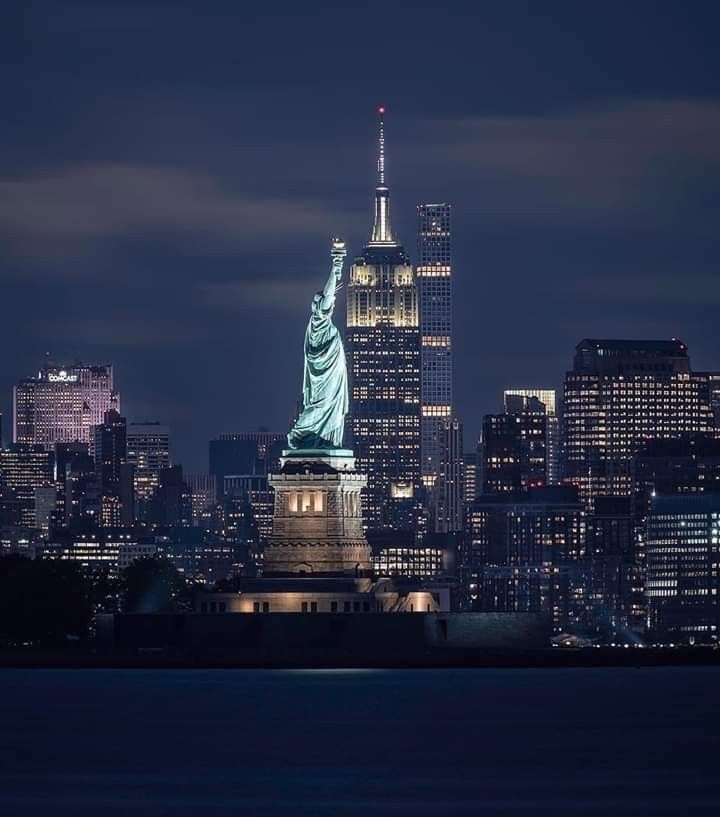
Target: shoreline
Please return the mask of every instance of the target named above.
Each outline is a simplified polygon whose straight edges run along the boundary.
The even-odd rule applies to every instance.
[[[500,668],[539,669],[633,667],[720,666],[720,649],[710,646],[667,648],[557,647],[530,649],[515,649],[429,650],[419,654],[393,655],[383,651],[374,654],[334,650],[285,650],[274,654],[267,651],[219,648],[196,650],[157,647],[127,648],[79,645],[59,648],[25,648],[0,650],[0,669],[22,668],[71,669],[360,669]]]

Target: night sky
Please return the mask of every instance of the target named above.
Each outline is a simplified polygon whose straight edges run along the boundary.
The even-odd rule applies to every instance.
[[[193,471],[206,468],[207,440],[222,431],[287,430],[301,387],[303,334],[312,295],[327,275],[330,236],[345,236],[352,257],[369,237],[378,104],[386,104],[387,168],[395,230],[414,259],[416,203],[448,201],[454,205],[456,406],[470,447],[485,412],[499,410],[504,385],[559,385],[582,337],[684,338],[695,369],[719,368],[720,146],[720,4],[712,2],[538,2],[291,4],[222,2],[31,2],[3,3],[0,48],[0,392],[9,440],[12,382],[36,372],[47,351],[58,361],[114,362],[124,415],[130,420],[160,419],[172,428],[175,459]]]

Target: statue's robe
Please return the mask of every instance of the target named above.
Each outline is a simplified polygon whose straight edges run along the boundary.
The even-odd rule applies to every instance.
[[[317,297],[313,300],[311,317],[306,331],[304,347],[305,359],[303,383],[303,411],[288,435],[288,443],[292,449],[330,449],[342,447],[345,416],[348,411],[348,385],[346,363],[342,341],[339,331],[332,321],[335,299],[333,294],[331,306],[323,310],[323,297]]]

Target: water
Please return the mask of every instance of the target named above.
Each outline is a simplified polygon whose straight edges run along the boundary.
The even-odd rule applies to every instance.
[[[0,815],[33,815],[193,817],[291,815],[403,815],[444,817],[454,815],[687,815],[720,813],[720,668],[612,669],[551,670],[276,671],[0,670]]]

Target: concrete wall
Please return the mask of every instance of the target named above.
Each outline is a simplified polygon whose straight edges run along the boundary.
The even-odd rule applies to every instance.
[[[260,613],[255,615],[235,614],[124,614],[111,617],[98,617],[98,637],[104,643],[122,647],[171,647],[192,650],[222,650],[229,655],[247,654],[261,660],[281,659],[285,654],[335,657],[362,656],[369,660],[391,658],[396,663],[415,660],[429,652],[461,651],[482,648],[496,649],[541,647],[549,644],[550,622],[540,614],[519,613],[327,614]]]

